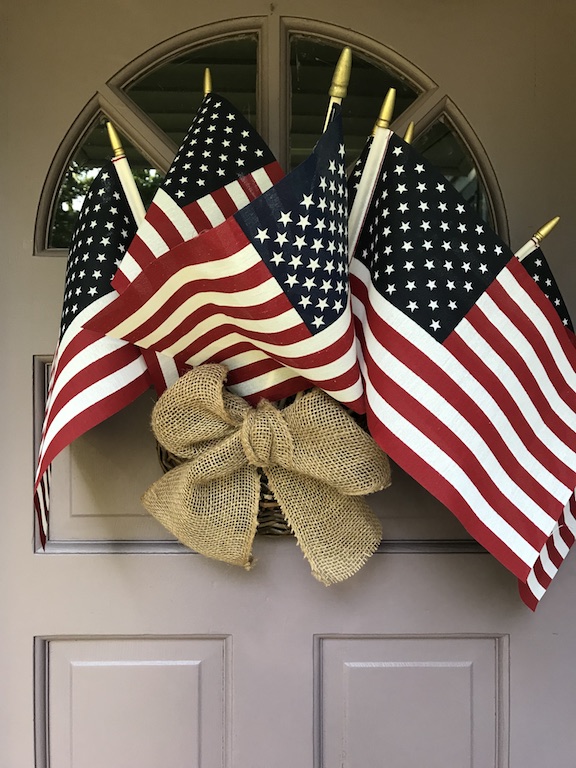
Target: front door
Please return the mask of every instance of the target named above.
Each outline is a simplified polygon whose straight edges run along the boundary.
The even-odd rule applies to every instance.
[[[251,572],[204,559],[177,544],[140,506],[139,497],[160,471],[148,420],[153,399],[150,393],[79,440],[54,463],[51,529],[45,552],[35,542],[32,503],[33,443],[41,422],[46,372],[57,335],[65,265],[65,255],[31,254],[40,191],[59,143],[87,100],[98,91],[100,107],[123,122],[133,139],[169,155],[171,140],[134,111],[129,114],[111,84],[114,74],[155,46],[157,60],[170,49],[170,39],[188,29],[194,41],[256,29],[263,63],[280,80],[288,31],[348,44],[368,56],[387,50],[391,65],[420,73],[428,91],[405,117],[424,122],[443,112],[470,124],[470,150],[498,179],[513,246],[519,247],[548,217],[565,214],[546,251],[570,305],[576,286],[576,270],[567,244],[573,242],[570,200],[571,117],[566,96],[575,65],[566,54],[575,35],[570,0],[543,23],[515,0],[464,8],[426,3],[383,8],[367,3],[315,3],[313,21],[305,2],[248,3],[242,19],[228,1],[194,8],[178,0],[139,3],[137,17],[97,6],[82,11],[67,0],[59,5],[34,3],[34,16],[7,10],[6,60],[15,65],[4,79],[4,115],[8,139],[1,149],[6,195],[1,284],[3,377],[2,459],[3,531],[0,649],[0,765],[4,768],[181,768],[295,768],[413,768],[522,768],[576,764],[573,726],[576,560],[569,556],[535,614],[520,602],[515,579],[469,538],[450,513],[395,466],[392,487],[371,500],[383,523],[384,543],[361,571],[346,582],[328,588],[314,580],[293,536],[257,536]],[[262,121],[270,142],[280,149],[286,129],[270,96]],[[505,235],[506,218],[499,198],[493,216]],[[535,107],[547,104],[546,121]]]

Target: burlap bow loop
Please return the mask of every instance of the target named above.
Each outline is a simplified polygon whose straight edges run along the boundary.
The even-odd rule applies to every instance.
[[[340,405],[316,388],[282,410],[263,400],[255,409],[223,387],[227,370],[222,366],[208,364],[190,371],[161,396],[154,410],[152,424],[158,442],[186,461],[153,484],[143,497],[144,506],[189,548],[216,559],[250,568],[252,544],[256,530],[260,489],[260,467],[265,469],[269,484],[316,577],[327,584],[343,580],[358,570],[377,547],[382,535],[379,522],[361,496],[387,486],[391,480],[387,457]]]

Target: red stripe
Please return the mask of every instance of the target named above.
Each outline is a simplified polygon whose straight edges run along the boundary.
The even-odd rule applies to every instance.
[[[45,447],[39,463],[38,478],[42,475],[55,458],[66,446],[86,432],[128,405],[140,395],[148,389],[148,376],[142,375],[118,390],[103,397],[96,403],[85,409],[69,420],[54,436],[49,444]]]
[[[182,209],[191,223],[197,231],[199,233],[212,229],[213,225],[204,212],[197,201],[193,201],[187,205]],[[181,237],[179,242],[183,242]]]
[[[107,354],[77,372],[62,388],[54,400],[49,398],[47,405],[48,424],[52,421],[51,414],[57,414],[66,403],[92,385],[102,380],[107,376],[120,371],[140,357],[140,350],[130,344],[126,344],[120,348],[112,350]],[[53,382],[53,390],[71,360],[58,361],[58,367]]]

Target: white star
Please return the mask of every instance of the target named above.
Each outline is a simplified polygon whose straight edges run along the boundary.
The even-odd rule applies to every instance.
[[[388,284],[386,289],[386,293],[387,293],[390,295],[396,291],[396,289],[395,284]]]
[[[410,261],[406,261],[404,265],[404,269],[405,269],[408,271],[410,271],[414,269],[414,262]]]
[[[301,266],[302,262],[302,256],[300,255],[293,255],[291,258],[290,262],[290,266],[296,269],[297,267]]]
[[[304,205],[307,209],[313,205],[314,205],[312,197],[312,195],[304,195],[302,200],[301,205]]]
[[[258,229],[258,232],[254,239],[258,239],[262,243],[266,240],[270,239],[266,229]]]
[[[323,248],[323,244],[322,239],[320,239],[314,238],[313,244],[311,245],[311,249],[315,251],[317,253]]]
[[[312,272],[314,272],[318,269],[320,269],[319,259],[310,259],[309,264],[308,262],[307,268],[312,270]]]
[[[413,290],[416,288],[416,282],[414,281],[408,281],[406,284],[405,288],[408,290],[412,291]]]
[[[411,241],[404,241],[402,245],[402,249],[406,251],[412,250],[413,248]]]

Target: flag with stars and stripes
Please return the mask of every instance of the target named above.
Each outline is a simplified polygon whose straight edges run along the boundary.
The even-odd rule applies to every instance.
[[[524,602],[534,609],[555,575],[576,540],[576,497],[573,495],[565,507],[551,535],[547,540],[541,551],[528,581],[519,585]],[[522,265],[542,290],[557,312],[571,343],[576,346],[576,338],[571,318],[554,275],[540,247],[536,246],[522,260]]]
[[[226,98],[210,92],[204,98],[161,186],[155,195],[143,221],[113,279],[112,285],[119,293],[123,292],[144,268],[176,246],[221,223],[268,189],[284,175],[268,146],[244,116]],[[144,353],[158,394],[175,381],[181,371],[167,356]],[[285,381],[286,373],[276,361],[268,360],[268,375],[272,387],[278,378]],[[242,367],[242,360],[237,360],[238,367]]]
[[[410,146],[388,130],[370,201],[356,219],[362,222],[350,267],[353,304],[366,396],[367,420],[371,434],[391,457],[459,517],[466,529],[520,580],[522,598],[533,608],[546,590],[534,577],[546,544],[557,535],[559,523],[576,485],[576,352],[553,306],[512,252],[467,205],[446,179]]]
[[[175,247],[143,269],[142,274],[88,326],[173,357],[180,363],[198,365],[207,362],[224,363],[229,369],[227,386],[254,404],[263,397],[273,401],[290,396],[311,382],[354,409],[363,410],[363,396],[348,289],[346,180],[340,111],[309,156],[299,167],[226,221],[210,230]],[[278,361],[281,375],[270,387],[268,360]]]
[[[127,342],[109,338],[100,333],[83,329],[84,324],[117,295],[110,285],[110,280],[136,230],[136,225],[113,163],[108,161],[94,180],[86,197],[73,234],[67,265],[59,341],[52,361],[34,490],[34,500],[39,522],[41,541],[45,545],[48,525],[50,485],[50,466],[55,457],[74,440],[130,403],[150,387],[151,382],[140,350]]]

